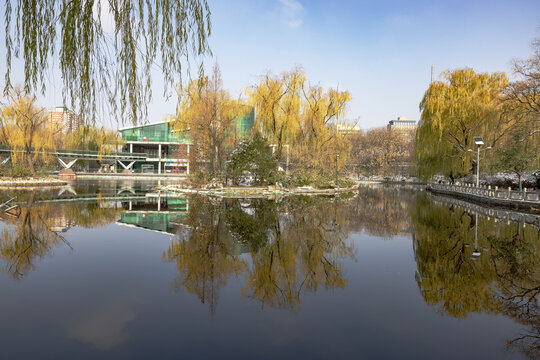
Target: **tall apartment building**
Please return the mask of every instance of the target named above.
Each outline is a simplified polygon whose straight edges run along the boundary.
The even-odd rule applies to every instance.
[[[81,122],[80,116],[71,111],[67,107],[61,106],[57,106],[54,111],[49,111],[48,116],[49,126],[54,129],[58,129],[61,133],[65,134],[69,132],[73,131],[77,129],[82,125]]]

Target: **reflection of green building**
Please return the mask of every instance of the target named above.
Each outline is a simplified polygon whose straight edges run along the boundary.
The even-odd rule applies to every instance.
[[[176,235],[177,224],[181,224],[185,218],[185,213],[159,212],[123,212],[119,223],[127,225],[131,225],[140,228]]]
[[[147,155],[146,161],[138,161],[124,167],[128,168],[136,172],[145,173],[156,173],[160,174],[165,173],[189,174],[189,157],[191,142],[189,138],[189,133],[180,133],[174,132],[170,123],[164,122],[151,124],[127,127],[119,130],[123,139],[126,143],[124,150],[131,153],[143,153]],[[254,123],[254,108],[245,108],[248,110],[244,114],[237,117],[234,122],[234,132],[231,136],[241,139],[248,134],[253,127]]]
[[[121,214],[121,218],[117,223],[122,225],[133,226],[139,228],[156,231],[173,235],[177,233],[178,227],[183,226],[188,210],[188,202],[186,198],[180,197],[156,197],[149,198],[144,201],[135,201],[124,202],[123,205],[126,210]]]

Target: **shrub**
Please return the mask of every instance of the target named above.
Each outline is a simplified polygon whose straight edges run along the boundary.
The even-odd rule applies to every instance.
[[[234,150],[227,168],[229,176],[232,178],[234,183],[237,183],[238,179],[243,176],[246,171],[254,176],[256,182],[261,183],[274,184],[278,179],[278,163],[272,152],[272,150],[265,138],[260,134],[257,131],[252,137],[243,142]]]
[[[311,186],[322,189],[335,187],[335,173],[324,173],[306,172],[302,172],[297,174],[291,178],[290,182],[295,186],[299,187],[302,186]],[[349,187],[354,185],[354,181],[347,178],[339,178],[339,187]]]
[[[10,172],[10,176],[14,178],[19,178],[28,177],[32,175],[30,169],[24,165],[16,164],[11,167]]]
[[[1,164],[0,167],[0,177],[6,176],[10,176],[10,174],[11,170],[9,165],[7,164]]]

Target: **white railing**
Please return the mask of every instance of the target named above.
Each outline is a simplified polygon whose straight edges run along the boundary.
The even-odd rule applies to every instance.
[[[524,187],[523,191],[513,190],[510,187],[506,189],[488,185],[481,185],[478,187],[472,184],[462,183],[457,182],[453,184],[445,182],[437,183],[439,182],[430,182],[429,185],[434,190],[448,191],[484,197],[492,199],[511,201],[536,202],[540,202],[540,192],[525,188]]]

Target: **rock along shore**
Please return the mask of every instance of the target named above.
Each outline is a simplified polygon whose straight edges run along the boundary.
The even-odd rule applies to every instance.
[[[317,195],[335,195],[340,193],[353,192],[357,192],[359,187],[323,189],[318,189],[310,187],[285,188],[277,186],[257,187],[221,187],[202,189],[187,188],[180,185],[168,185],[166,186],[162,186],[159,190],[173,193],[196,194],[206,195],[215,197],[232,198],[256,198],[279,197],[283,197],[295,195],[308,195],[312,196]]]

